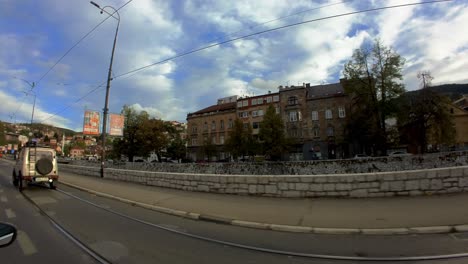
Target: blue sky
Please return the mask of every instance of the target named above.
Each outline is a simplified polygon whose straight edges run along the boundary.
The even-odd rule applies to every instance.
[[[404,70],[404,82],[408,90],[418,89],[417,71],[430,70],[434,77],[433,83],[468,83],[468,35],[465,30],[468,23],[468,1],[455,0],[450,2],[400,8],[344,17],[310,23],[241,40],[173,60],[114,80],[110,94],[110,112],[119,112],[124,104],[132,105],[138,110],[146,110],[153,116],[168,120],[185,121],[186,114],[216,103],[217,98],[233,95],[250,95],[276,91],[279,85],[333,83],[339,81],[344,64],[361,44],[378,37],[387,45],[392,47],[407,60]],[[271,0],[205,1],[134,0],[120,11],[121,23],[115,56],[113,73],[117,76],[129,71],[214,42],[296,22],[375,7],[418,2],[418,0],[393,0],[315,1],[309,0],[279,1]],[[23,93],[29,87],[22,79],[35,83],[72,45],[107,16],[85,0],[64,1],[52,0],[0,0],[0,119],[6,121],[29,122],[34,98]],[[35,120],[80,131],[83,120],[83,109],[103,110],[105,90],[99,89],[79,102],[75,101],[106,80],[116,20],[108,19],[65,57],[35,88],[37,96]],[[95,0],[100,6],[110,5],[118,8],[127,0]],[[329,6],[264,24],[268,21],[325,5]]]

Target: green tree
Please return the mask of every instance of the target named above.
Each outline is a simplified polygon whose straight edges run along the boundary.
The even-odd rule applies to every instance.
[[[125,118],[123,139],[115,140],[113,144],[113,151],[116,156],[124,155],[128,157],[131,162],[135,156],[141,156],[146,157],[153,151],[157,153],[160,156],[163,149],[167,148],[169,142],[168,141],[166,127],[163,121],[158,119],[150,118],[148,113],[144,111],[137,113],[135,109],[125,105],[121,111]]]
[[[186,154],[186,141],[181,138],[180,134],[177,134],[173,140],[169,143],[169,145],[167,149],[167,153],[171,158],[176,160],[180,159],[185,158]]]
[[[45,135],[44,140],[44,142],[50,142],[50,140],[48,136],[49,135]]]
[[[431,90],[429,81],[433,79],[429,72],[418,73],[418,77],[421,81],[421,85],[422,89],[404,94],[399,98],[398,103],[399,110],[397,116],[397,120],[402,141],[411,145],[417,145],[419,153],[426,153],[428,144],[450,144],[454,142],[456,132],[452,120],[452,116],[450,113],[450,99]]]
[[[246,124],[244,127],[244,123],[238,118],[234,121],[233,126],[226,141],[225,147],[227,151],[231,154],[234,159],[238,159],[240,157],[247,155],[252,155],[254,151],[253,146],[248,144],[252,144],[253,140],[252,131],[250,124]]]
[[[288,151],[289,145],[288,141],[285,135],[284,124],[279,114],[277,114],[275,109],[271,104],[267,110],[264,116],[264,120],[261,122],[259,134],[260,142],[262,146],[263,153],[271,160],[280,160],[282,155]]]
[[[59,137],[58,133],[56,132],[54,132],[53,138],[58,139]]]
[[[0,146],[4,146],[6,143],[5,130],[5,126],[3,122],[0,122]]]
[[[364,46],[354,51],[351,60],[346,63],[344,67],[344,76],[347,80],[345,87],[346,92],[352,96],[352,115],[367,115],[367,119],[370,121],[363,124],[357,124],[363,120],[355,119],[350,119],[350,123],[348,126],[348,139],[356,140],[353,136],[356,128],[367,131],[369,135],[360,140],[370,139],[373,150],[378,154],[382,155],[386,154],[387,146],[387,138],[386,119],[396,111],[395,106],[391,103],[393,99],[401,95],[405,90],[401,82],[402,78],[402,69],[406,60],[398,54],[390,47],[384,46],[381,41],[376,39],[372,47]],[[360,144],[366,144],[362,140]]]
[[[217,155],[217,150],[216,145],[211,142],[210,138],[206,138],[203,143],[202,149],[204,156],[208,158],[209,161],[211,161],[211,158]]]

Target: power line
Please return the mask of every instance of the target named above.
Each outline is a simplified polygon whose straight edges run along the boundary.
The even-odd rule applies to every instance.
[[[429,1],[417,3],[410,3],[390,6],[384,7],[374,8],[351,12],[335,15],[314,19],[304,21],[286,25],[253,33],[238,37],[223,41],[185,52],[163,60],[138,68],[116,76],[112,79],[116,79],[148,68],[169,61],[185,56],[208,49],[214,47],[218,46],[246,38],[291,27],[314,22],[335,18],[353,15],[363,13],[403,7],[419,5],[435,3],[453,1],[451,0],[436,0],[432,1]],[[80,101],[103,86],[103,83],[90,91],[86,94],[75,101],[74,104]],[[66,107],[45,119],[40,122],[42,122],[47,120],[61,113],[67,109],[71,107],[71,105],[66,106]]]
[[[81,38],[69,49],[46,71],[39,79],[37,82],[38,83],[43,80],[52,69],[63,59],[80,43],[86,38],[93,32],[102,24],[108,19],[113,16],[113,14],[121,9],[134,0],[130,0],[120,7],[113,13],[104,19],[93,28]]]
[[[300,25],[334,18],[348,16],[363,13],[395,8],[427,4],[435,3],[453,1],[451,0],[433,0],[435,1],[430,1],[415,3],[410,3],[390,6],[384,7],[374,8],[351,12],[335,15],[314,19],[308,20],[287,25],[265,30],[249,34],[242,36],[219,42],[176,55],[160,61],[138,68],[116,76],[114,79],[122,77],[129,74],[137,72],[156,65],[160,64],[188,55],[211,48],[232,42],[246,38],[262,34],[279,30]]]

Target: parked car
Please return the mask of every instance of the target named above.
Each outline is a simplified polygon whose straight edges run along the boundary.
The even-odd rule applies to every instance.
[[[30,183],[47,184],[51,189],[55,189],[55,182],[57,182],[59,177],[58,173],[57,158],[55,150],[45,146],[38,146],[33,142],[22,148],[20,152],[12,173],[12,179],[13,185],[18,187],[19,191],[21,191]]]

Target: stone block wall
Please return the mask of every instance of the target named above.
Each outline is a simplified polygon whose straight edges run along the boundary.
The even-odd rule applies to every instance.
[[[389,172],[346,174],[312,175],[226,175],[158,172],[114,169],[106,169],[105,178],[115,180],[132,182],[147,185],[190,191],[208,192],[212,193],[280,197],[374,197],[397,196],[410,196],[464,192],[468,192],[468,166],[455,167],[420,170]],[[89,176],[99,177],[99,167],[89,167],[61,164],[59,170]]]

